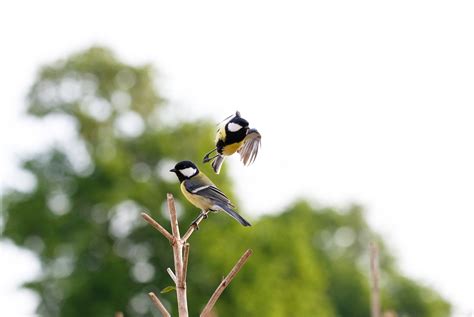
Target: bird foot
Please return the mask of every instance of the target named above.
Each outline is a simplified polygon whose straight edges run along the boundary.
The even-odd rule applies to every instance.
[[[202,219],[207,219],[208,217],[208,212],[201,212],[193,221],[190,226],[193,226],[196,231],[200,230],[199,229],[199,225],[198,224],[201,220]]]

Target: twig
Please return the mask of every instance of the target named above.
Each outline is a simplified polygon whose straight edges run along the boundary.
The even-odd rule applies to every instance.
[[[379,252],[377,244],[375,242],[371,242],[369,247],[370,251],[370,265],[372,286],[371,307],[371,317],[380,317],[380,300],[379,277],[379,262],[378,258]]]
[[[178,240],[180,239],[180,234],[179,227],[177,219],[177,216],[173,195],[169,193],[167,195],[167,201],[168,209],[170,216],[171,225],[172,233],[173,237]]]
[[[191,235],[196,229],[199,225],[201,221],[205,219],[205,218],[209,212],[210,211],[204,211],[206,212],[202,212],[199,216],[194,222],[188,229],[182,238],[183,242],[187,242],[187,241]]]
[[[177,218],[176,210],[172,194],[167,193],[167,197],[168,209],[170,216],[173,237],[173,241],[172,246],[175,266],[176,282],[177,280],[176,287],[179,317],[188,317],[188,309],[187,302],[186,285],[183,281],[182,277],[183,271],[183,241],[181,240]]]
[[[147,214],[143,212],[141,214],[145,221],[146,221],[161,233],[172,243],[173,241],[173,236],[164,228],[157,222]]]
[[[175,275],[171,269],[172,268],[167,268],[167,271],[171,278],[175,284],[176,286],[177,284],[177,280]]]
[[[150,298],[155,306],[161,313],[163,317],[171,317],[170,313],[169,313],[159,299],[153,292],[149,292],[148,294]]]
[[[204,317],[208,316],[219,297],[235,276],[240,270],[252,254],[252,250],[248,249],[242,256],[234,266],[228,275],[222,281],[213,294],[201,313],[199,317]]]
[[[188,261],[190,249],[190,244],[188,243],[187,242],[184,246],[183,263],[183,267],[182,282],[186,284],[187,272]]]

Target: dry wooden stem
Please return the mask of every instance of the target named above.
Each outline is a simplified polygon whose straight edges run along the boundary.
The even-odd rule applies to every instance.
[[[144,212],[141,216],[151,225],[166,237],[172,245],[175,268],[174,272],[168,267],[167,272],[175,283],[177,297],[179,317],[188,317],[186,286],[187,269],[189,256],[190,246],[187,241],[199,224],[206,216],[208,212],[202,213],[195,222],[186,232],[181,238],[179,229],[173,196],[168,193],[167,198],[168,209],[170,216],[172,235],[157,222]],[[252,253],[252,250],[247,250],[242,256],[224,280],[220,284],[208,302],[200,316],[205,316],[209,314],[221,294],[246,262]],[[149,295],[154,304],[164,317],[169,317],[170,315],[154,293],[150,292]]]
[[[194,224],[190,226],[182,238],[183,242],[187,242],[187,241],[191,235],[196,229],[199,225],[202,220],[204,220],[207,215],[208,215],[209,211],[204,211],[206,212],[201,213],[194,223]]]
[[[186,289],[186,285],[182,279],[183,271],[183,246],[184,244],[180,236],[179,228],[177,218],[176,210],[172,194],[167,195],[168,210],[170,214],[171,225],[173,237],[173,241],[172,246],[175,266],[176,282],[176,288],[178,307],[179,317],[188,317],[188,310]]]
[[[183,283],[186,283],[187,275],[187,269],[189,256],[190,248],[189,242],[184,245],[183,263],[183,273],[182,275]]]
[[[200,317],[206,317],[211,311],[213,307],[222,293],[225,289],[230,283],[235,276],[240,270],[252,254],[252,250],[248,249],[242,256],[234,266],[228,275],[222,281],[213,294],[200,315]]]
[[[159,310],[163,317],[171,317],[170,313],[169,313],[156,295],[152,292],[151,292],[147,294],[149,295],[149,296],[156,308]]]
[[[372,242],[369,247],[370,251],[370,261],[371,279],[372,283],[371,287],[372,289],[371,304],[371,317],[380,317],[380,297],[379,278],[379,274],[378,247],[376,243]]]
[[[147,214],[143,212],[141,214],[145,221],[146,221],[161,233],[172,243],[173,241],[173,236],[164,228],[157,222]]]
[[[171,269],[172,268],[167,268],[167,271],[169,275],[175,284],[177,283],[177,280],[175,275]]]

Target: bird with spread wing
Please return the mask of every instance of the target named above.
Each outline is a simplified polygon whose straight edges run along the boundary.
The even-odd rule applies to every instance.
[[[255,129],[250,129],[248,121],[241,117],[240,112],[236,111],[235,115],[226,118],[218,128],[215,141],[216,147],[204,156],[203,163],[211,162],[213,169],[218,175],[226,156],[230,156],[237,152],[240,154],[241,160],[245,166],[249,165],[254,162],[258,153],[261,143],[261,134]],[[211,157],[214,152],[216,154]]]

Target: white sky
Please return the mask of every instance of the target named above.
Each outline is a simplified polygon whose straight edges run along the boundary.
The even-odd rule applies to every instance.
[[[230,4],[223,1],[153,1],[88,1],[74,2],[61,1],[12,1],[0,4],[0,34],[2,50],[0,61],[0,186],[24,184],[25,176],[18,171],[16,157],[42,149],[59,135],[68,135],[69,128],[57,122],[46,125],[21,117],[25,95],[39,66],[96,43],[111,46],[127,63],[153,62],[161,73],[160,85],[179,116],[223,118],[237,108],[263,135],[263,150],[253,167],[243,169],[234,158],[231,167],[243,202],[241,208],[250,214],[257,215],[288,205],[296,196],[307,196],[321,203],[342,206],[355,201],[367,207],[370,223],[388,240],[398,257],[403,271],[438,289],[453,302],[464,315],[474,309],[474,198],[474,146],[474,3],[470,1],[241,1]],[[38,266],[27,252],[20,252],[6,242],[0,245],[0,303],[7,316],[32,316],[35,297],[30,293],[12,289],[38,271]],[[276,183],[275,172],[286,184]]]

